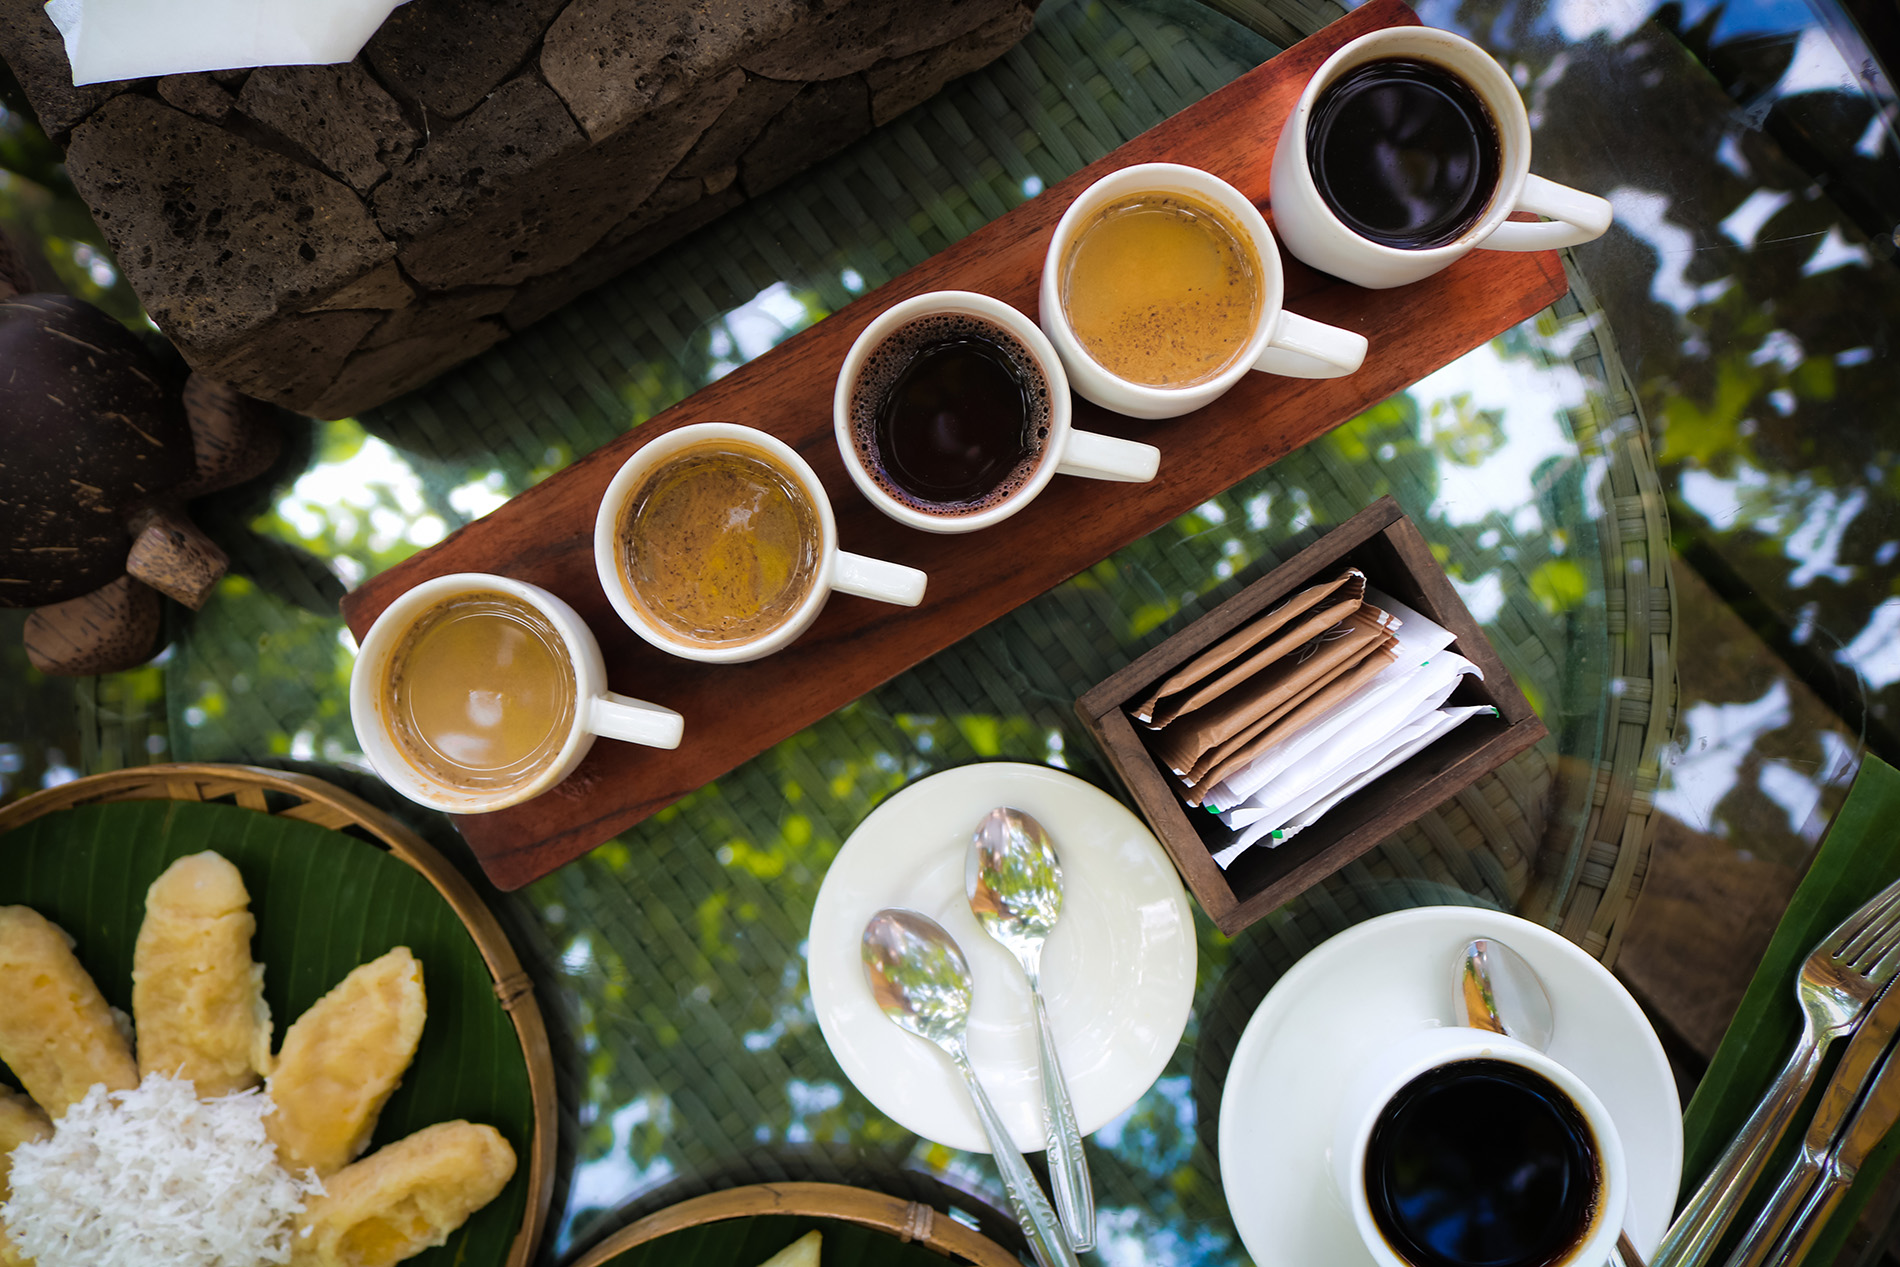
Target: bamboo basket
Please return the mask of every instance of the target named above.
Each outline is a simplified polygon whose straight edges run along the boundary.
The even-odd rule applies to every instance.
[[[795,1182],[741,1186],[690,1199],[668,1207],[615,1232],[576,1261],[571,1267],[602,1267],[630,1249],[679,1231],[716,1222],[765,1215],[791,1215],[831,1218],[888,1232],[902,1242],[917,1242],[953,1261],[981,1267],[1021,1267],[1020,1260],[987,1237],[922,1203],[864,1189],[835,1184]]]
[[[534,1123],[528,1166],[528,1201],[524,1220],[509,1249],[505,1267],[526,1267],[533,1259],[552,1199],[557,1125],[554,1069],[547,1031],[529,979],[500,925],[469,883],[441,854],[401,823],[353,795],[311,776],[238,765],[210,764],[162,764],[89,776],[38,792],[0,808],[0,835],[52,812],[100,803],[139,800],[222,802],[261,813],[274,814],[354,835],[383,849],[420,873],[452,908],[475,943],[493,979],[495,993],[516,1031],[528,1071]]]

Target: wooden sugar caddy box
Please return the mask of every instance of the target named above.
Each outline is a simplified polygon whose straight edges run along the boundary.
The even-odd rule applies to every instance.
[[[1102,749],[1171,857],[1188,888],[1222,932],[1232,935],[1365,853],[1385,837],[1456,794],[1548,734],[1462,602],[1417,529],[1389,496],[1382,498],[1220,606],[1091,689],[1076,702],[1076,713]],[[1448,702],[1453,705],[1489,704],[1499,712],[1496,718],[1474,717],[1379,779],[1345,799],[1310,827],[1275,847],[1255,845],[1222,871],[1208,846],[1226,833],[1212,813],[1184,806],[1174,780],[1149,752],[1127,710],[1172,672],[1290,595],[1349,566],[1363,570],[1370,586],[1396,598],[1454,633],[1453,650],[1479,665],[1484,680],[1466,676]]]

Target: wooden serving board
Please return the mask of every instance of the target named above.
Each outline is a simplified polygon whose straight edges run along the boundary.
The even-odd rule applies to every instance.
[[[1028,509],[992,529],[964,535],[932,535],[896,525],[858,495],[835,448],[830,411],[835,376],[852,341],[880,311],[911,295],[942,289],[979,290],[1035,314],[1041,264],[1055,223],[1076,194],[1108,171],[1150,160],[1201,166],[1233,184],[1268,213],[1269,172],[1281,125],[1310,75],[1335,48],[1373,29],[1419,21],[1400,0],[1373,0],[939,254],[348,594],[341,607],[359,639],[389,602],[420,581],[459,570],[500,573],[541,585],[575,606],[600,639],[613,689],[677,709],[686,719],[683,745],[662,751],[602,740],[568,781],[529,803],[456,823],[495,884],[512,889],[540,877],[1549,305],[1567,290],[1557,255],[1477,251],[1433,278],[1396,290],[1371,292],[1320,274],[1285,256],[1287,308],[1366,335],[1371,346],[1363,369],[1342,379],[1305,380],[1253,374],[1212,405],[1182,418],[1152,423],[1123,418],[1076,399],[1076,427],[1148,441],[1161,449],[1160,475],[1145,486],[1058,477]],[[592,554],[593,519],[606,486],[632,450],[666,430],[706,421],[739,421],[765,430],[793,445],[814,466],[834,503],[842,548],[916,566],[930,575],[924,603],[910,610],[839,594],[793,647],[760,661],[719,667],[667,656],[623,626],[598,585]]]

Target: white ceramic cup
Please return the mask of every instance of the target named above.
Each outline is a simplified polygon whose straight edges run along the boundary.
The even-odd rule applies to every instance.
[[[1391,1098],[1415,1078],[1448,1063],[1480,1059],[1504,1061],[1539,1073],[1563,1092],[1579,1110],[1595,1138],[1600,1169],[1598,1197],[1585,1232],[1573,1249],[1551,1267],[1601,1267],[1609,1258],[1623,1224],[1628,1199],[1629,1176],[1620,1139],[1607,1109],[1589,1087],[1562,1065],[1524,1043],[1500,1034],[1460,1027],[1421,1030],[1379,1052],[1353,1077],[1340,1101],[1331,1156],[1336,1185],[1350,1207],[1354,1223],[1368,1251],[1382,1267],[1413,1267],[1389,1245],[1373,1218],[1365,1184],[1366,1155],[1373,1128]]]
[[[1034,499],[1057,473],[1126,483],[1151,481],[1158,470],[1159,450],[1152,445],[1073,429],[1068,377],[1050,339],[1025,315],[999,299],[973,292],[944,291],[920,295],[896,304],[873,320],[854,342],[842,365],[834,393],[834,433],[847,470],[866,499],[888,516],[911,527],[935,533],[964,533],[987,527],[1012,516]],[[1032,473],[1006,498],[967,513],[932,513],[903,502],[885,490],[870,473],[856,440],[851,408],[864,362],[886,339],[915,320],[945,314],[977,317],[1005,330],[1023,346],[1046,382],[1048,402],[1047,432],[1040,460]]]
[[[1270,203],[1279,237],[1293,256],[1315,268],[1367,288],[1389,288],[1414,282],[1444,269],[1476,247],[1528,252],[1574,245],[1595,239],[1608,229],[1613,211],[1606,200],[1529,174],[1531,131],[1519,90],[1499,64],[1474,43],[1449,32],[1422,26],[1398,26],[1374,32],[1350,41],[1326,60],[1312,76],[1284,124],[1272,166]],[[1350,230],[1325,203],[1313,179],[1306,143],[1310,120],[1318,97],[1344,74],[1368,62],[1388,58],[1409,58],[1433,63],[1454,73],[1477,93],[1498,125],[1500,150],[1497,188],[1482,217],[1452,243],[1431,248],[1405,249],[1374,242]],[[1510,222],[1513,212],[1531,212],[1550,218],[1542,222]]]
[[[737,663],[764,657],[790,644],[816,620],[833,590],[903,606],[918,606],[925,592],[927,575],[917,569],[840,550],[832,505],[814,471],[792,447],[761,430],[736,424],[703,422],[665,433],[643,445],[625,462],[608,487],[597,513],[594,538],[596,568],[601,586],[618,614],[635,633],[663,651],[685,658],[715,663]],[[623,510],[647,473],[686,450],[703,446],[760,449],[797,481],[811,505],[820,530],[820,558],[810,591],[781,623],[750,641],[716,645],[691,642],[651,620],[634,600],[618,546]]]
[[[358,741],[377,773],[401,794],[418,803],[450,813],[475,814],[502,809],[546,792],[573,772],[599,735],[658,748],[677,748],[683,735],[683,717],[673,710],[609,691],[600,647],[588,627],[571,606],[545,589],[506,577],[481,573],[454,573],[423,582],[398,597],[378,617],[365,636],[350,675],[351,718]],[[502,592],[537,610],[559,634],[575,677],[575,714],[557,757],[524,782],[498,790],[470,790],[447,783],[409,761],[390,732],[388,677],[391,658],[418,619],[449,599],[476,592]]]
[[[1147,419],[1173,418],[1206,405],[1232,388],[1251,370],[1299,378],[1330,378],[1352,373],[1362,365],[1367,349],[1366,337],[1285,311],[1283,271],[1272,233],[1257,208],[1232,185],[1200,169],[1171,163],[1145,163],[1121,169],[1100,179],[1075,199],[1056,226],[1042,269],[1038,321],[1059,356],[1075,392],[1090,401],[1124,415]],[[1219,210],[1248,238],[1260,268],[1260,311],[1251,339],[1225,371],[1205,381],[1178,387],[1160,387],[1132,382],[1113,374],[1087,353],[1067,320],[1062,303],[1063,274],[1067,255],[1077,235],[1109,204],[1142,193],[1183,194]]]

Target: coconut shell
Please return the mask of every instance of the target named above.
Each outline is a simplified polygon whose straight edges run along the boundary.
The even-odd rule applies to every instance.
[[[164,376],[137,338],[107,314],[82,301],[58,294],[27,294],[0,300],[0,606],[27,607],[56,603],[96,591],[124,573],[130,539],[125,519],[131,512],[194,476],[193,440],[178,395],[164,391]]]

